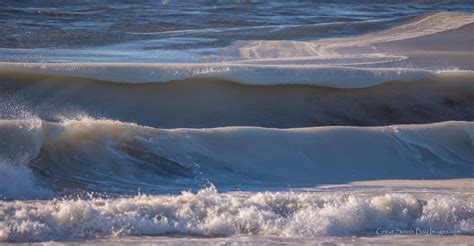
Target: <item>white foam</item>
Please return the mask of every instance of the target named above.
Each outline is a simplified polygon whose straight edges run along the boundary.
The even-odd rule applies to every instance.
[[[391,230],[417,228],[424,230],[448,230],[456,234],[468,234],[474,232],[473,196],[457,196],[426,194],[423,198],[417,195],[405,193],[366,194],[292,192],[219,193],[212,187],[200,191],[196,194],[185,192],[176,196],[140,196],[116,199],[68,200],[57,200],[30,202],[0,202],[0,241],[17,242],[60,240],[73,240],[102,237],[127,236],[189,235],[200,236],[272,235],[286,237],[342,236],[353,235],[375,235],[377,229]]]
[[[51,191],[44,187],[40,183],[34,176],[31,170],[25,165],[12,164],[5,161],[0,161],[0,200],[5,199],[22,199],[34,197],[47,197],[53,195],[52,191]]]
[[[372,45],[380,43],[384,43],[415,38],[429,35],[445,31],[459,28],[463,26],[474,22],[474,15],[461,13],[435,13],[437,14],[426,15],[415,21],[385,30],[354,37],[349,37],[329,39],[325,39],[317,41],[255,41],[238,43],[237,47],[239,55],[241,59],[283,58],[294,57],[330,57],[334,56],[347,57],[354,54],[367,56],[376,55],[377,51],[370,50],[375,49]],[[349,53],[340,52],[343,49],[347,49],[350,48],[359,48]],[[384,55],[382,52],[377,55]]]
[[[36,118],[32,118],[27,120],[0,120],[0,134],[1,138],[0,145],[0,195],[1,199],[21,199],[35,197],[45,197],[54,194],[49,190],[34,176],[32,171],[27,166],[28,162],[37,156],[47,134],[42,125],[42,121]]]

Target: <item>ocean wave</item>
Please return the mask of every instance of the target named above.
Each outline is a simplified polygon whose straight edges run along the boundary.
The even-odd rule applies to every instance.
[[[252,65],[223,63],[213,64],[185,63],[170,64],[148,63],[100,63],[0,63],[0,71],[5,72],[13,72],[36,73],[46,75],[54,75],[85,78],[111,82],[128,83],[142,83],[165,82],[190,78],[206,77],[225,80],[248,85],[267,85],[290,84],[316,85],[338,88],[360,88],[373,86],[394,80],[405,81],[412,81],[431,77],[446,68],[437,68],[433,70],[421,68],[404,67],[398,68],[363,68],[323,65],[300,64],[294,65],[289,64],[283,65],[250,64]]]
[[[211,183],[223,189],[273,188],[282,186],[303,187],[327,183],[345,183],[355,181],[382,179],[431,179],[470,178],[474,173],[474,149],[472,136],[473,122],[449,122],[425,125],[402,125],[386,127],[324,127],[289,129],[285,130],[249,127],[232,127],[208,129],[158,129],[114,121],[85,118],[80,120],[67,120],[62,123],[41,122],[28,129],[28,121],[22,120],[0,121],[2,158],[22,169],[27,166],[34,173],[35,181],[28,172],[21,176],[26,183],[40,181],[47,189],[55,191],[60,195],[86,191],[95,191],[112,194],[132,194],[140,190],[149,194],[176,192],[186,189],[198,189],[204,185]],[[44,193],[32,194],[3,183],[0,187],[0,194],[7,199],[43,197]],[[18,193],[12,194],[15,189]]]
[[[468,38],[459,39],[458,37],[469,37],[468,33],[472,33],[474,18],[472,14],[443,12],[424,15],[386,30],[357,36],[311,41],[266,40],[250,41],[236,41],[227,47],[214,49],[195,49],[181,50],[159,49],[155,51],[117,50],[107,48],[97,49],[62,50],[46,49],[2,49],[1,52],[7,59],[0,63],[0,70],[4,71],[29,72],[53,75],[71,76],[124,83],[140,83],[163,82],[199,77],[209,77],[253,85],[298,84],[316,85],[340,88],[355,88],[368,87],[391,81],[411,81],[432,76],[444,70],[453,70],[472,71],[472,40]],[[124,58],[131,62],[124,63]],[[457,47],[452,49],[450,43]],[[134,63],[133,56],[138,58]]]
[[[67,118],[80,114],[88,115],[98,118],[116,119],[125,122],[132,122],[157,128],[207,128],[227,126],[255,126],[279,128],[291,128],[334,125],[371,126],[406,124],[423,124],[450,120],[467,121],[474,121],[474,89],[473,72],[457,71],[448,71],[436,75],[432,78],[405,83],[396,81],[368,88],[352,89],[341,89],[316,86],[294,85],[250,86],[209,78],[197,78],[167,83],[129,84],[122,84],[79,78],[16,72],[0,73],[0,118],[7,119],[25,118],[19,114],[33,112],[36,117],[50,121],[59,121],[63,116]]]
[[[377,231],[398,233],[398,231],[431,233],[474,234],[473,196],[459,194],[443,195],[428,193],[422,195],[405,193],[365,194],[293,192],[218,193],[215,188],[211,187],[202,190],[195,194],[187,192],[174,196],[150,196],[142,195],[129,198],[107,199],[98,198],[87,200],[80,199],[66,200],[0,202],[0,242],[25,242],[59,240],[72,240],[122,236],[139,236],[182,235],[212,237],[252,235],[269,235],[289,238],[296,237],[338,236],[359,235],[365,236],[376,235]]]

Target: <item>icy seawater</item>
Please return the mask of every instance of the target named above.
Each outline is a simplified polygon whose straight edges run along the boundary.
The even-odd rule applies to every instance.
[[[41,243],[45,242],[91,244],[266,244],[271,245],[327,243],[356,244],[416,243],[421,244],[467,244],[473,240],[474,229],[474,7],[471,1],[351,2],[327,1],[301,1],[286,3],[275,1],[209,1],[187,2],[171,1],[97,1],[84,3],[23,1],[0,3],[0,243]]]

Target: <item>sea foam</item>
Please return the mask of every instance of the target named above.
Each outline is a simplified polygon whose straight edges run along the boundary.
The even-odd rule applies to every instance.
[[[201,190],[195,194],[187,192],[174,196],[149,196],[143,195],[127,198],[112,199],[72,200],[59,200],[24,202],[0,202],[0,241],[9,242],[19,242],[86,239],[115,236],[136,236],[183,235],[212,237],[219,236],[254,235],[270,235],[287,237],[343,236],[352,235],[376,235],[377,230],[409,230],[415,228],[425,231],[430,230],[445,230],[457,234],[469,234],[474,232],[473,197],[427,194],[423,196],[409,193],[363,194],[294,192],[219,193],[212,187]]]

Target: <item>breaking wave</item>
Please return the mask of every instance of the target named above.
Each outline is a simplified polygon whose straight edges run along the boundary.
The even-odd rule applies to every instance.
[[[109,194],[135,194],[139,191],[152,194],[175,193],[185,189],[197,190],[211,183],[224,190],[247,189],[265,189],[281,187],[308,187],[321,184],[383,179],[448,179],[473,177],[474,171],[473,122],[448,122],[425,125],[403,125],[383,127],[321,127],[278,130],[269,128],[235,127],[208,129],[158,129],[114,121],[85,118],[80,120],[68,120],[61,123],[37,122],[33,125],[26,120],[0,120],[2,159],[9,161],[9,165],[2,164],[2,168],[8,171],[7,176],[20,173],[14,183],[10,179],[1,179],[0,194],[7,199],[30,198],[40,198],[52,194],[45,191],[54,191],[57,195],[93,191]],[[43,188],[34,193],[29,187],[36,182]]]

